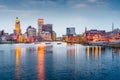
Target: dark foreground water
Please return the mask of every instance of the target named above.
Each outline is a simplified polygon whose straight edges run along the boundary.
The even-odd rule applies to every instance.
[[[120,80],[120,48],[107,48],[96,46],[92,47],[88,46],[83,46],[79,44],[69,44],[63,43],[58,45],[56,42],[49,44],[1,44],[0,47],[0,80]]]

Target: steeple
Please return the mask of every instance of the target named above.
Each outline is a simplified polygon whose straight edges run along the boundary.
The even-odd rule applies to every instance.
[[[114,29],[114,23],[112,23],[112,32]]]
[[[87,31],[87,27],[85,27],[85,33]]]

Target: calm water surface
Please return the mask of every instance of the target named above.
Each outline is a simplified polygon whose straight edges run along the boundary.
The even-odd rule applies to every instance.
[[[0,80],[120,80],[120,48],[112,48],[96,46],[92,47],[88,46],[83,46],[79,44],[69,44],[63,43],[58,45],[58,44],[54,42],[50,44],[0,44]]]

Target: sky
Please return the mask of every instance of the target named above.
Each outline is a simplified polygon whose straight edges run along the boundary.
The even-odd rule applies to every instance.
[[[61,36],[64,34],[66,34],[66,28],[69,27],[75,27],[76,29],[76,33],[79,34],[83,33],[85,31],[85,27],[87,27],[88,30],[93,29],[103,30],[110,31],[112,30],[112,23],[114,23],[114,27],[116,28],[120,28],[120,5],[120,0],[0,0],[0,30],[4,29],[6,31],[4,32],[13,33],[13,29],[15,28],[15,21],[16,17],[18,17],[20,21],[22,32],[23,33],[25,33],[27,27],[31,25],[37,29],[38,27],[37,22],[38,18],[40,18],[44,19],[45,24],[53,24],[53,29],[57,34],[57,36]]]

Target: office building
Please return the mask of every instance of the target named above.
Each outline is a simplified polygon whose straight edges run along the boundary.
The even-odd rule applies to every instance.
[[[68,27],[70,28],[66,28],[66,35],[76,35],[75,31],[75,27]]]
[[[51,41],[52,40],[51,33],[47,31],[42,31],[40,35],[43,41]]]
[[[56,32],[54,31],[52,31],[52,40],[56,40]]]
[[[29,37],[35,37],[36,35],[36,29],[34,27],[30,26],[29,25],[26,31],[27,33],[28,38]]]
[[[42,32],[42,28],[44,23],[44,19],[38,19],[38,35]]]
[[[99,41],[103,41],[106,33],[105,30],[98,30],[94,29],[96,30],[89,30],[85,32],[87,41],[91,41],[94,42]]]
[[[42,28],[42,31],[46,31],[51,33],[52,35],[52,24],[44,24]]]

